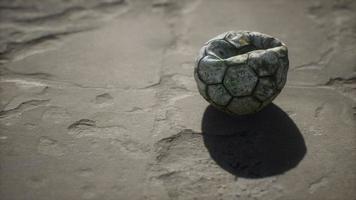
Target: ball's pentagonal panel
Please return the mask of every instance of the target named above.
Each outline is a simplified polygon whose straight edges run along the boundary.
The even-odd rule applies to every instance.
[[[254,88],[257,82],[258,78],[256,74],[246,65],[240,65],[236,66],[233,66],[228,68],[225,75],[224,80],[224,82],[223,82],[225,86],[233,96],[243,96],[250,95]]]
[[[274,82],[271,78],[265,77],[267,78],[260,78],[256,87],[254,94],[255,97],[264,102],[265,101],[271,101],[274,94],[275,95],[277,92]]]
[[[232,45],[227,42],[228,41],[222,40],[214,40],[207,44],[206,53],[210,55],[215,56],[221,59],[232,57],[232,56],[237,55],[237,49]]]
[[[212,101],[218,105],[225,106],[227,105],[231,98],[232,98],[228,92],[221,83],[216,85],[209,85],[208,88],[208,96]]]
[[[248,114],[256,112],[260,109],[261,103],[257,100],[252,97],[234,97],[227,107],[227,108],[230,112],[235,113],[241,115]]]
[[[223,79],[224,73],[227,67],[224,62],[224,61],[212,56],[207,55],[202,59],[200,61],[198,67],[198,72],[199,76],[204,83],[209,84],[214,84],[221,83]]]
[[[277,69],[279,65],[278,58],[277,54],[273,51],[263,50],[258,50],[249,53],[248,64],[251,67],[257,72],[258,76],[270,76],[274,74],[274,73]]]
[[[194,73],[194,78],[197,84],[198,90],[201,95],[206,99],[208,99],[208,97],[206,93],[206,89],[207,85],[202,82],[198,76],[198,74],[196,70]]]
[[[289,64],[287,47],[279,40],[271,36],[261,33],[245,31],[229,31],[209,40],[201,50],[198,57],[194,73],[195,78],[200,94],[210,103],[219,109],[226,112],[241,115],[257,112],[270,103],[279,93],[285,84]]]

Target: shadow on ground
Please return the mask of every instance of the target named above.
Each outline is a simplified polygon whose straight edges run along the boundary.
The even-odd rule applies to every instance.
[[[219,166],[238,177],[253,178],[261,178],[281,174],[297,166],[306,154],[306,146],[303,137],[292,119],[276,105],[271,104],[255,115],[246,116],[242,117],[229,115],[210,106],[206,108],[202,121],[202,127],[204,143],[211,156]]]

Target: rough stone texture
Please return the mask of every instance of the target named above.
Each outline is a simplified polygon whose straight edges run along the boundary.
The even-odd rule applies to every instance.
[[[59,1],[1,0],[0,5],[0,49],[1,53],[0,82],[0,200],[94,199],[116,200],[120,199],[141,200],[146,199],[263,200],[298,199],[313,200],[354,200],[356,195],[355,57],[356,43],[356,1],[325,0],[320,1],[268,0],[185,0],[181,1],[157,0],[96,1],[92,0]],[[196,54],[206,41],[222,32],[236,30],[254,30],[275,36],[288,45],[290,64],[288,80],[284,89],[271,105],[251,117],[232,117],[211,107],[199,94],[192,74]],[[244,63],[244,58],[236,58],[234,62]]]
[[[280,92],[283,88],[286,82],[289,65],[288,52],[286,45],[271,36],[262,33],[246,31],[230,31],[219,35],[210,40],[203,46],[199,52],[194,72],[194,77],[197,83],[199,92],[208,102],[225,112],[241,115],[251,114],[261,110],[271,102]],[[241,98],[238,100],[236,98],[231,102],[231,96]],[[210,87],[211,84],[218,85],[218,87]],[[251,99],[252,102],[246,102]],[[248,98],[242,98],[240,97],[250,97]],[[208,91],[205,90],[208,86]],[[211,97],[209,93],[213,94]]]

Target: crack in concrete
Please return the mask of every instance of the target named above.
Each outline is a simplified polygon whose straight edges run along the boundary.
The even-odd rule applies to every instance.
[[[50,101],[51,100],[48,99],[44,100],[31,100],[20,103],[18,106],[12,109],[0,111],[0,118],[4,118],[12,116],[17,114],[21,114],[23,112],[30,109],[36,108],[36,107],[44,105]]]
[[[322,177],[320,178],[309,185],[309,193],[313,193],[312,194],[314,193],[321,188],[326,186],[328,183],[329,182],[327,177]]]
[[[356,84],[356,74],[354,75],[346,78],[342,77],[338,77],[330,78],[324,85],[328,86],[332,86],[346,84]]]

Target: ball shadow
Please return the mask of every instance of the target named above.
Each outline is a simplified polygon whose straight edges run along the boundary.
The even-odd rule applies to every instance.
[[[276,105],[271,104],[254,115],[244,116],[232,116],[216,109],[212,106],[208,106],[204,114],[202,121],[203,141],[211,156],[219,166],[238,177],[251,178],[261,178],[281,174],[297,166],[306,154],[307,149],[303,137],[295,124],[289,116]]]

